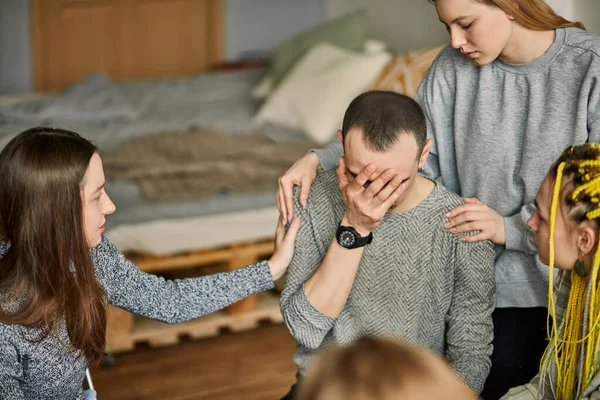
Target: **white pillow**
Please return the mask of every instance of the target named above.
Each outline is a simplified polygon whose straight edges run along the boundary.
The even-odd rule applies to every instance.
[[[254,87],[251,92],[251,97],[256,100],[263,100],[267,98],[271,94],[275,87],[275,81],[274,77],[271,73],[267,73]],[[387,46],[385,42],[374,39],[367,39],[364,44],[364,52],[367,54],[373,54],[385,51],[387,50]]]
[[[375,53],[383,52],[387,50],[387,46],[385,42],[375,39],[368,39],[365,41],[364,48],[364,52],[368,54],[377,54]]]
[[[384,52],[373,54],[355,53],[327,43],[322,43],[313,47],[300,59],[289,73],[268,98],[255,117],[254,122],[260,124],[267,122],[285,127],[302,131],[319,144],[328,143],[334,136],[337,130],[341,128],[344,113],[349,104],[354,98],[368,89],[386,64],[391,59],[391,55]]]
[[[256,85],[251,91],[251,98],[258,100],[263,100],[267,98],[271,93],[273,91],[274,87],[275,80],[273,74],[267,73]]]

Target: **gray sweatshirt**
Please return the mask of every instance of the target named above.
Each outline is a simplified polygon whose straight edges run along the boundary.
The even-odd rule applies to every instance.
[[[543,179],[552,164],[566,147],[587,142],[600,142],[600,37],[577,28],[557,29],[555,41],[541,57],[527,64],[509,64],[498,60],[479,68],[448,45],[437,57],[423,79],[415,98],[423,106],[428,122],[428,136],[434,140],[424,174],[433,179],[440,179],[445,187],[464,197],[475,197],[504,216],[506,246],[496,246],[497,307],[531,307],[547,305],[547,267],[538,262],[531,234],[525,224],[534,209],[533,202]],[[316,151],[324,169],[334,168],[343,152],[341,144],[337,143]]]
[[[490,242],[470,243],[464,242],[443,227],[445,213],[461,203],[461,199],[438,184],[422,203],[407,212],[386,214],[380,226],[373,231],[373,242],[366,246],[348,299],[340,315],[334,319],[319,312],[309,301],[304,291],[304,284],[319,267],[331,243],[345,210],[339,190],[335,171],[326,171],[318,175],[313,185],[307,207],[303,209],[299,204],[296,190],[295,209],[302,221],[296,242],[296,252],[289,268],[285,287],[280,298],[282,314],[289,329],[298,344],[294,360],[302,372],[314,354],[331,344],[346,345],[363,336],[388,336],[410,340],[445,357],[460,376],[476,392],[480,393],[489,371],[493,332],[491,314],[494,308],[493,248]]]
[[[96,270],[97,277],[106,291],[108,303],[136,314],[169,323],[183,322],[214,312],[247,296],[273,287],[272,277],[266,261],[229,272],[189,279],[169,280],[140,271],[136,266],[126,259],[108,239],[103,238],[101,243],[90,251]],[[14,400],[27,399],[46,399],[50,400],[83,399],[82,383],[88,363],[80,351],[72,351],[64,347],[52,333],[40,343],[32,343],[24,338],[36,338],[40,330],[16,325],[0,324],[0,399]],[[64,323],[60,330],[61,339],[66,345],[70,343]],[[0,242],[0,256],[6,253],[6,244]]]

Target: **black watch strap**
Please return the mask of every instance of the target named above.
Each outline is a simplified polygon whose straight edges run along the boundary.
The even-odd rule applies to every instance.
[[[341,247],[352,249],[362,247],[372,242],[373,236],[372,231],[366,236],[362,236],[358,233],[354,227],[340,225],[336,232],[336,238]]]

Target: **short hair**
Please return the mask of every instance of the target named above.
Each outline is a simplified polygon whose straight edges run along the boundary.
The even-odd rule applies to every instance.
[[[465,400],[465,395],[472,392],[468,387],[442,359],[431,352],[408,343],[387,338],[364,337],[347,347],[333,346],[326,349],[311,362],[300,385],[298,396],[299,400],[316,400],[335,399],[358,400],[394,400],[399,399],[410,400],[428,398],[428,399]]]
[[[416,141],[420,153],[425,144],[427,136],[427,128],[425,115],[420,105],[410,97],[399,93],[388,91],[373,90],[364,93],[352,100],[345,113],[342,128],[342,134],[344,141],[349,131],[354,128],[361,129],[364,141],[368,149],[379,152],[385,152],[396,143],[400,135],[407,134],[412,134]]]

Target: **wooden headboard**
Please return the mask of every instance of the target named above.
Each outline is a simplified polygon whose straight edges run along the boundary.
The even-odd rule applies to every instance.
[[[195,74],[222,60],[224,23],[223,0],[31,0],[31,18],[35,91],[47,91],[60,90],[77,80],[93,72],[102,71],[115,80],[134,80]]]

